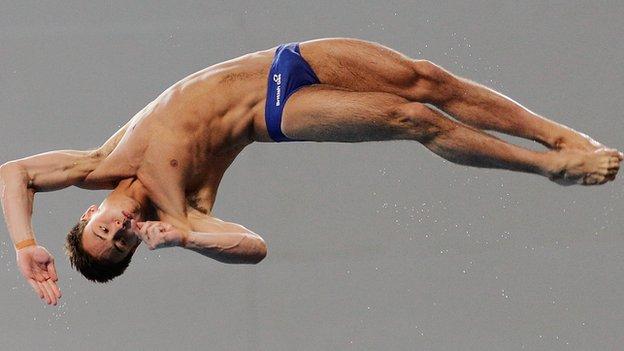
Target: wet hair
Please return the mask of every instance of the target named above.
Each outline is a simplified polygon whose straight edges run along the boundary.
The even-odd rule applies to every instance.
[[[71,266],[80,272],[86,279],[96,282],[105,283],[122,274],[129,265],[134,252],[130,252],[122,261],[115,263],[97,259],[83,249],[82,242],[82,237],[84,229],[88,222],[87,220],[80,220],[70,231],[66,236],[65,250],[70,262]]]

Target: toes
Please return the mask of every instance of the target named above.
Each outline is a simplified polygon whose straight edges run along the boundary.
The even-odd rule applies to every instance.
[[[610,158],[609,159],[609,167],[612,167],[619,166],[620,161],[619,160],[619,159],[612,157]]]
[[[621,152],[615,149],[608,149],[613,157],[620,161],[624,160],[624,153]]]
[[[607,182],[615,179],[616,171],[615,173],[607,171],[601,171],[593,173],[586,175],[583,179],[583,185],[599,185],[604,184]]]
[[[622,160],[622,153],[617,150],[603,147],[590,152],[581,152],[578,156],[579,160],[578,164],[569,161],[565,171],[565,175],[569,174],[576,175],[576,179],[583,185],[595,185],[602,184],[614,180],[619,171],[620,163]],[[571,157],[572,155],[566,155]],[[571,179],[565,179],[569,181]]]
[[[587,185],[588,186],[597,184],[597,180],[593,177],[587,177],[589,178],[585,178],[583,182],[583,185]]]
[[[598,175],[594,173],[590,174],[587,174],[583,179],[582,185],[594,185],[598,183],[599,179],[598,180]]]
[[[615,149],[607,148],[605,149],[604,149],[609,155],[620,160],[622,160],[622,153]]]
[[[619,159],[614,159],[610,160],[608,169],[607,173],[607,177],[611,179],[608,180],[614,180],[620,168]]]
[[[585,177],[583,184],[586,185],[599,185],[607,183],[607,182],[615,180],[616,176],[618,172],[618,169],[610,169],[606,171],[599,170],[601,171],[592,174]]]

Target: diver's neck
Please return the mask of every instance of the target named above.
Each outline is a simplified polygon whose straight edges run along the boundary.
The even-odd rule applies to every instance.
[[[143,185],[139,179],[135,178],[128,178],[119,182],[117,186],[113,191],[114,194],[128,197],[132,199],[136,202],[138,206],[137,211],[141,212],[143,218],[148,218],[152,217],[151,201],[150,201],[147,190]]]

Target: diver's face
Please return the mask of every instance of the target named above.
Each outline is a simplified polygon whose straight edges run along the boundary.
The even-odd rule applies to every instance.
[[[132,215],[122,210],[113,208],[104,207],[100,208],[94,205],[89,208],[83,217],[89,221],[85,227],[82,237],[82,243],[84,250],[97,259],[113,262],[118,262],[124,259],[129,253],[133,252],[140,243],[140,239],[134,232],[139,230],[131,219]]]

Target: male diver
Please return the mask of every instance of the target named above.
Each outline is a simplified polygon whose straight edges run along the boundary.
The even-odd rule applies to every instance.
[[[37,294],[49,304],[56,304],[60,296],[53,256],[43,247],[37,244],[31,222],[34,193],[61,189],[73,185],[88,189],[113,189],[101,204],[90,206],[67,236],[66,249],[71,264],[91,281],[105,282],[124,272],[140,242],[145,242],[150,249],[179,246],[226,263],[258,263],[266,256],[267,248],[261,237],[243,226],[217,219],[211,213],[218,186],[225,171],[244,147],[255,141],[264,142],[312,141],[321,142],[354,142],[396,140],[415,140],[445,159],[459,164],[540,174],[560,184],[602,184],[615,178],[624,155],[616,150],[607,148],[587,136],[536,114],[503,95],[469,80],[457,76],[429,61],[414,59],[376,43],[348,38],[333,38],[286,44],[250,54],[208,67],[177,82],[139,112],[101,146],[92,150],[65,150],[48,152],[8,162],[0,167],[0,189],[5,220],[16,251],[18,268]],[[492,130],[537,141],[550,150],[534,151],[514,146],[483,131]],[[449,119],[442,111],[458,120]]]

